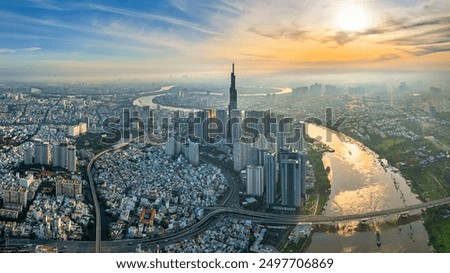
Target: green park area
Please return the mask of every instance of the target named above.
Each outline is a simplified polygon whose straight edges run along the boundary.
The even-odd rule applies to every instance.
[[[302,237],[297,241],[299,242],[294,242],[288,241],[285,245],[282,250],[282,253],[298,253],[302,252],[305,247],[309,244],[311,240],[311,236],[306,236],[308,237]]]
[[[328,200],[330,192],[330,181],[328,177],[329,169],[324,168],[323,162],[322,160],[323,154],[327,149],[327,147],[321,144],[316,143],[310,146],[308,150],[308,159],[312,165],[314,170],[315,182],[315,188],[314,193],[311,193],[308,201],[306,205],[304,210],[305,214],[316,214],[311,209],[315,206],[311,205],[317,203],[317,207],[315,211],[318,215],[321,213],[325,205]]]
[[[412,141],[402,138],[389,138],[378,142],[364,141],[364,144],[377,153],[380,157],[384,158],[392,165],[398,168],[401,172],[403,177],[411,182],[413,192],[417,194],[422,201],[428,201],[443,198],[449,196],[450,188],[450,184],[445,180],[448,164],[448,159],[438,160],[425,164],[421,163],[422,159],[418,158],[416,154],[421,152],[435,155],[442,152],[429,141],[425,139],[421,139]]]

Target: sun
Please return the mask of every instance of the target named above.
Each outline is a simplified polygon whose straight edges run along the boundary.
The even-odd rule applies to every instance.
[[[336,26],[340,29],[344,31],[352,31],[356,32],[361,31],[365,29],[370,25],[371,21],[370,17],[367,11],[361,6],[354,4],[347,4],[340,7],[337,11],[335,20]]]

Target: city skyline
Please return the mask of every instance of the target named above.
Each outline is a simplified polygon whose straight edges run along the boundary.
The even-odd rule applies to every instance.
[[[426,1],[405,0],[401,1],[322,1],[313,3],[306,1],[260,2],[249,1],[239,2],[222,1],[211,3],[204,1],[185,1],[181,0],[141,2],[123,1],[65,1],[61,3],[49,0],[29,0],[1,4],[0,32],[4,38],[0,43],[0,53],[2,81],[44,81],[51,82],[68,81],[151,80],[215,80],[229,73],[227,64],[232,62],[239,63],[239,74],[244,78],[271,74],[284,75],[307,73],[356,72],[384,73],[389,71],[422,73],[445,72],[449,71],[450,43],[448,32],[450,25],[450,3],[444,0]]]

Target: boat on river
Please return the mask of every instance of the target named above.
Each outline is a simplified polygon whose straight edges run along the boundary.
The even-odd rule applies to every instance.
[[[380,231],[377,231],[376,234],[376,240],[377,246],[380,246],[381,244],[381,236]]]

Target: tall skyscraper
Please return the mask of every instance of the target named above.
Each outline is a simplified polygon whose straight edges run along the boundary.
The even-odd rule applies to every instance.
[[[280,151],[281,151],[283,146],[286,145],[286,133],[284,132],[277,132],[276,135],[276,154],[278,162],[280,159],[280,155],[281,155]]]
[[[40,140],[36,140],[35,143],[35,152],[34,163],[38,164],[49,165],[50,163],[50,146],[49,142],[43,142]]]
[[[42,153],[42,140],[36,140],[34,143],[34,163],[37,164],[43,164],[41,163]]]
[[[233,152],[234,170],[236,171],[240,171],[244,169],[247,165],[250,165],[251,159],[251,144],[240,141],[239,142],[235,142],[233,145]]]
[[[264,187],[263,172],[264,170],[262,166],[252,166],[248,165],[246,169],[247,173],[246,172],[247,182],[247,194],[249,195],[258,196],[262,196],[264,192]]]
[[[331,107],[327,107],[326,110],[326,120],[325,124],[326,128],[332,128],[333,124],[333,114],[332,116],[333,109]]]
[[[305,124],[303,123],[298,123],[294,125],[294,133],[295,135],[294,140],[292,144],[290,144],[293,148],[299,151],[303,151],[304,149],[304,139],[303,137],[305,129]]]
[[[251,110],[250,111],[246,111],[245,115],[246,117],[246,123],[243,124],[244,128],[250,132],[246,133],[250,133],[252,138],[253,138],[253,142],[255,142],[262,137],[263,137],[264,133],[264,122],[266,114],[265,111],[261,111]]]
[[[237,93],[235,80],[234,67],[234,63],[232,64],[231,83],[229,91],[229,101],[228,112],[231,119],[232,111],[237,109]],[[228,134],[228,136],[231,136],[232,128],[232,122],[228,122],[227,130]]]
[[[188,152],[188,161],[195,166],[197,166],[199,163],[199,145],[200,144],[189,141]]]
[[[68,146],[68,150],[67,169],[69,172],[75,172],[76,170],[77,161],[76,152],[76,147],[74,146]]]
[[[237,92],[235,83],[234,64],[233,62],[232,66],[231,81],[231,83],[229,91],[229,112],[231,113],[232,110],[237,109]]]
[[[281,205],[291,207],[300,208],[301,204],[301,166],[300,161],[292,159],[281,159],[280,166],[281,192]]]
[[[218,136],[225,140],[227,136],[227,132],[226,127],[227,129],[228,116],[227,111],[224,107],[223,109],[217,109],[217,117],[216,121],[218,126]]]
[[[264,155],[267,150],[262,149],[255,147],[251,147],[251,164],[257,166],[263,166],[264,164]]]
[[[294,207],[298,210],[300,210],[302,197],[306,192],[306,155],[303,153],[293,149],[287,146],[285,146],[280,149],[280,171],[281,195],[281,205],[289,207]],[[303,190],[302,186],[305,187]]]
[[[61,142],[61,143],[53,145],[53,160],[52,164],[54,167],[58,167],[67,168],[68,154],[68,146],[66,142]]]
[[[230,118],[228,122],[228,129],[229,127],[228,134],[228,138],[230,139],[230,143],[234,143],[239,141],[242,135],[242,131],[241,124],[242,120],[244,117],[244,111],[239,110],[237,109],[233,109],[230,114]]]
[[[264,158],[264,176],[265,196],[266,206],[270,207],[275,203],[276,193],[276,157],[274,153],[265,153]]]
[[[215,141],[215,137],[219,134],[219,130],[218,126],[216,122],[217,118],[217,109],[205,109],[196,113],[196,122],[194,125],[194,134],[197,139],[199,143],[210,143]]]
[[[30,146],[26,146],[24,149],[24,164],[29,165],[33,163],[33,148]]]
[[[168,139],[165,147],[165,151],[167,155],[171,157],[175,155],[176,146],[175,139],[175,138],[171,133],[168,137]]]
[[[202,138],[203,142],[210,143],[215,141],[215,136],[217,135],[217,131],[216,116],[217,116],[216,109],[203,109],[205,121],[204,119],[202,123],[203,129],[203,131],[202,129],[203,134]]]

